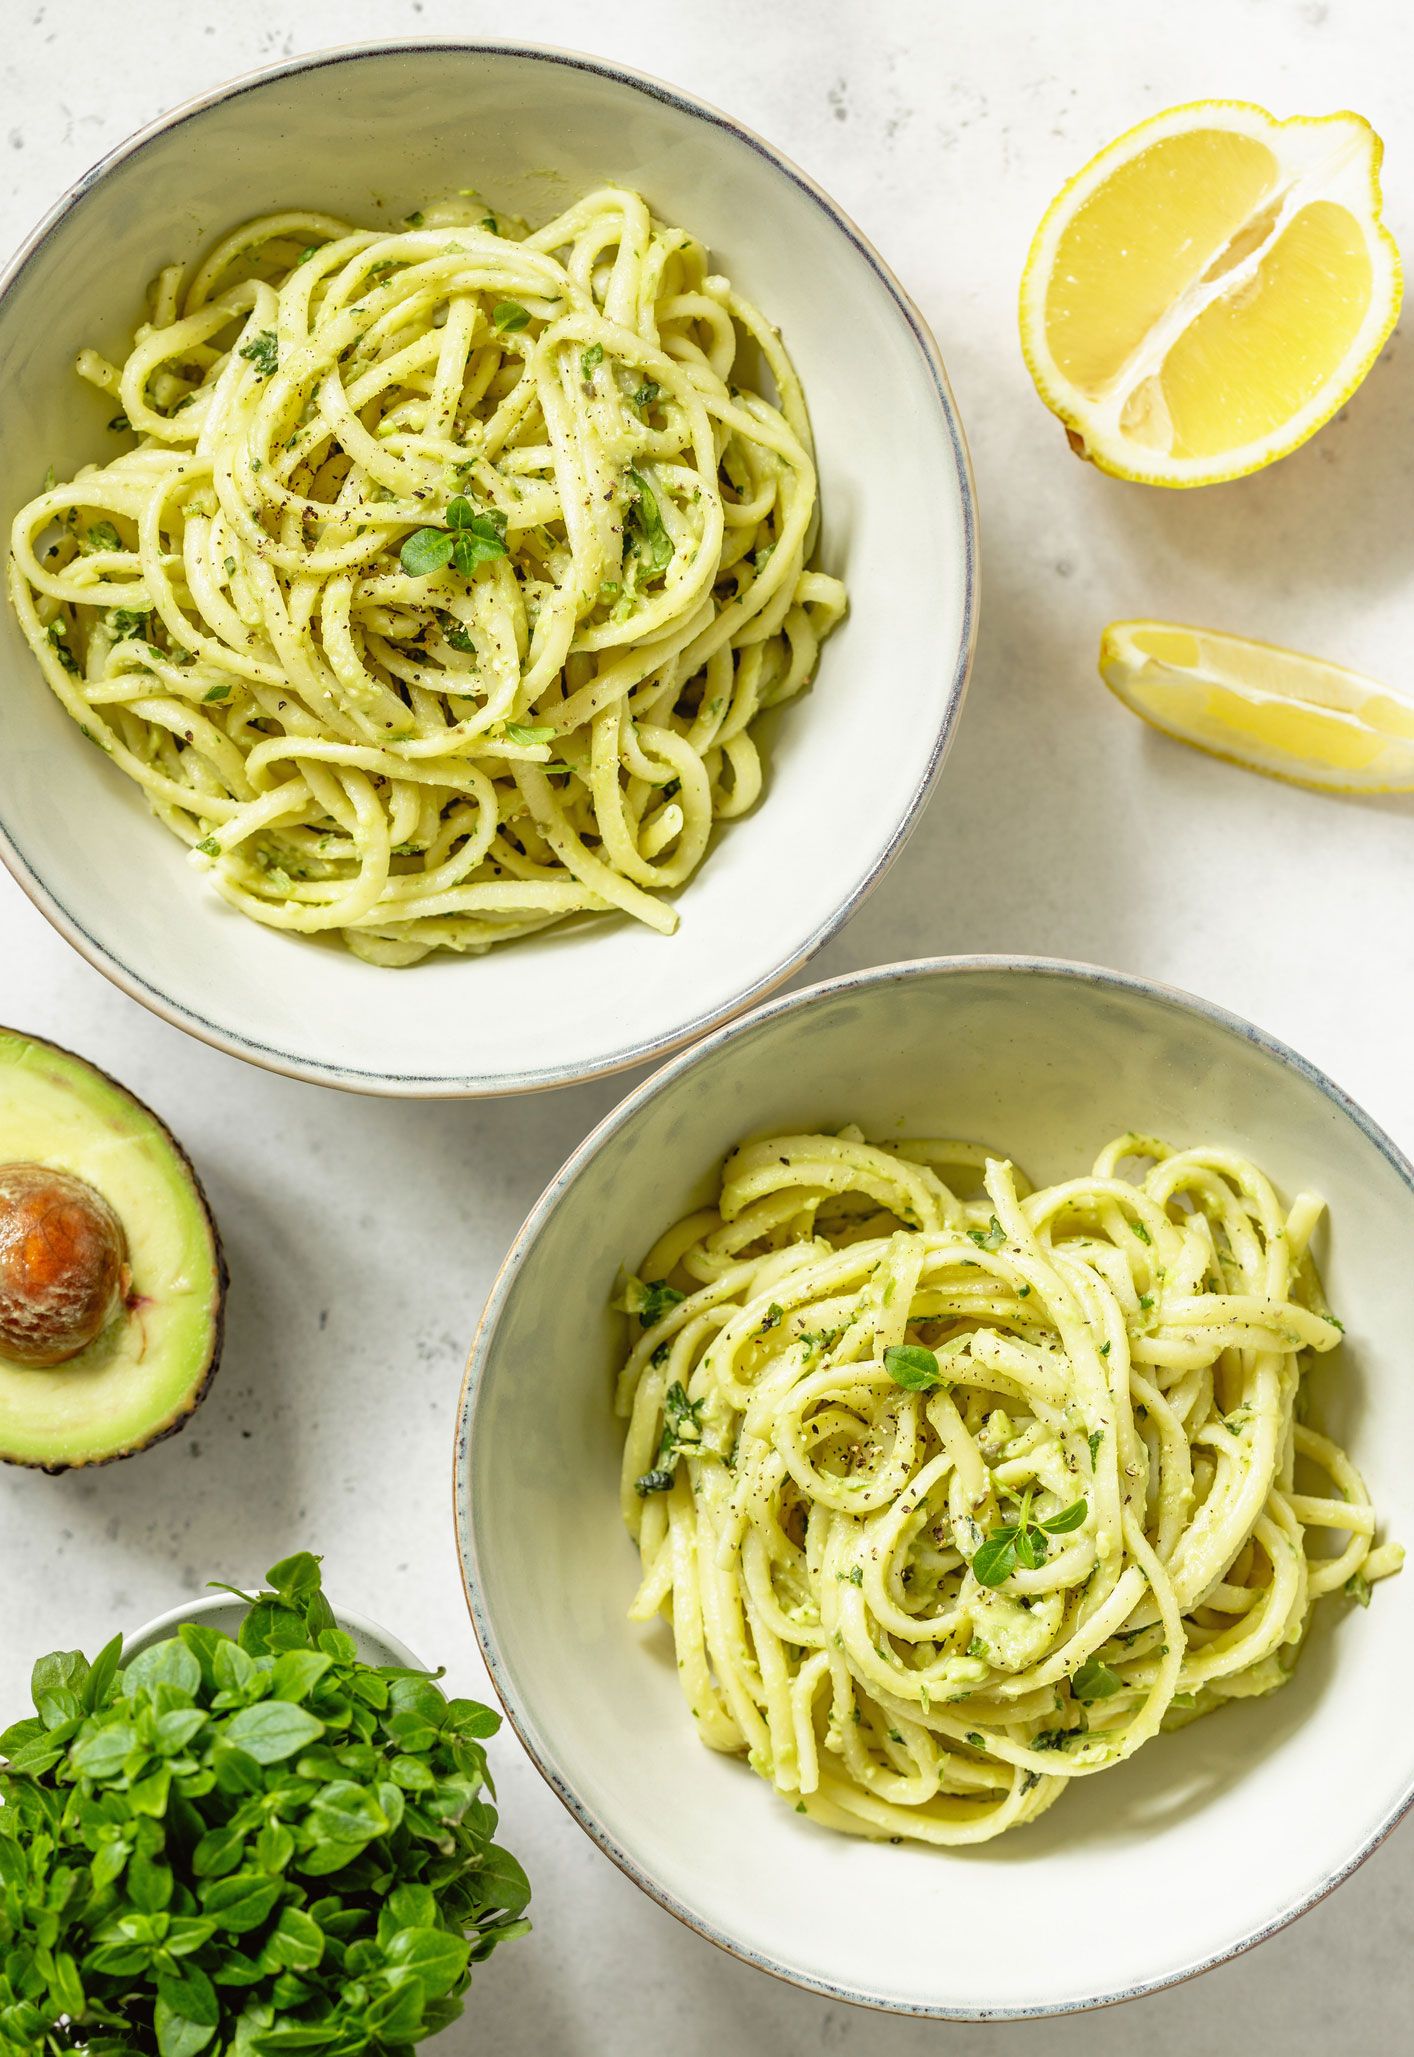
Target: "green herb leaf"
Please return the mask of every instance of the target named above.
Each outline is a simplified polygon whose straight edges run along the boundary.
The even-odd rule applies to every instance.
[[[254,1847],[255,1859],[260,1868],[271,1874],[285,1870],[294,1854],[294,1839],[292,1834],[281,1822],[270,1820],[263,1825],[256,1837]]]
[[[1009,1578],[1016,1567],[1018,1531],[1014,1525],[1003,1525],[992,1532],[973,1557],[971,1568],[979,1584],[991,1588],[999,1587]]]
[[[107,611],[105,621],[110,633],[115,640],[146,639],[152,611],[117,607]]]
[[[631,468],[626,475],[633,496],[627,513],[626,524],[629,542],[652,574],[662,573],[673,560],[674,546],[662,518],[656,493],[643,473]]]
[[[215,2029],[220,2019],[220,2007],[212,1981],[197,1963],[179,1963],[172,1972],[162,1971],[158,1973],[157,1986],[159,1995],[174,2015],[179,2015],[188,2022]]]
[[[938,1358],[933,1351],[921,1345],[905,1344],[886,1347],[883,1360],[885,1368],[893,1382],[906,1390],[927,1391],[935,1389],[941,1382]]]
[[[276,1700],[293,1702],[305,1700],[330,1669],[334,1660],[328,1654],[304,1649],[291,1649],[283,1652],[275,1659],[271,1674],[271,1697]]]
[[[120,1773],[136,1746],[136,1736],[133,1727],[124,1722],[108,1722],[83,1734],[70,1750],[70,1759],[75,1769],[97,1781],[114,1778]]]
[[[1056,1728],[1051,1728],[1038,1732],[1032,1739],[1032,1748],[1038,1751],[1057,1750],[1064,1748],[1078,1731]]]
[[[469,1957],[468,1945],[463,1937],[450,1934],[443,1929],[409,1928],[394,1934],[387,1947],[386,1955],[389,1966],[405,1969],[420,1984],[427,1999],[435,1999],[448,1991],[466,1970]]]
[[[202,1886],[200,1895],[203,1908],[219,1927],[232,1933],[246,1933],[262,1925],[277,1902],[282,1892],[281,1881],[265,1877],[253,1870],[242,1870],[228,1876],[210,1881]]]
[[[1083,1526],[1088,1516],[1088,1501],[1082,1497],[1054,1515],[1043,1519],[1040,1525],[1049,1534],[1060,1534],[1073,1531]]]
[[[67,630],[65,621],[61,618],[50,623],[46,631],[47,638],[53,649],[63,669],[70,674],[78,674],[79,665],[66,640]]]
[[[635,1490],[642,1499],[650,1494],[670,1490],[676,1475],[678,1457],[699,1453],[702,1440],[704,1399],[690,1400],[681,1382],[675,1381],[668,1386],[664,1399],[664,1425],[654,1468],[635,1480]]]
[[[453,614],[442,612],[438,617],[440,628],[445,639],[451,647],[465,654],[476,655],[476,646],[470,632]]]
[[[192,1870],[198,1878],[223,1876],[236,1869],[241,1861],[245,1844],[245,1836],[242,1830],[227,1823],[208,1830],[196,1844],[191,1857]]]
[[[993,1250],[1001,1248],[1006,1240],[1006,1235],[996,1216],[992,1214],[987,1230],[967,1229],[968,1238],[978,1247]]]
[[[639,1325],[645,1329],[651,1328],[685,1298],[684,1293],[672,1287],[662,1280],[646,1283],[643,1289],[643,1298],[638,1310]]]
[[[453,549],[453,537],[449,532],[437,528],[425,527],[414,532],[404,540],[399,553],[402,568],[410,576],[419,578],[428,576],[445,567],[451,560]]]
[[[89,1677],[89,1666],[81,1651],[55,1651],[36,1661],[31,1671],[31,1697],[37,1709],[43,1697],[58,1692],[82,1693]]]
[[[184,1749],[206,1722],[208,1718],[206,1711],[198,1707],[172,1709],[158,1715],[154,1724],[153,1737],[154,1748],[163,1756],[173,1755]]]
[[[311,1970],[320,1965],[325,1949],[324,1933],[310,1915],[295,1906],[284,1906],[266,1947],[266,1954],[286,1969],[298,1971]]]
[[[580,358],[581,377],[587,382],[592,378],[592,374],[603,360],[605,352],[602,343],[596,342],[583,351]]]
[[[514,744],[524,746],[535,746],[547,743],[553,740],[556,734],[555,728],[548,726],[529,726],[514,722],[506,722],[504,731],[506,738]]]
[[[450,563],[464,576],[470,577],[480,564],[508,555],[505,539],[508,517],[497,508],[476,512],[465,497],[458,495],[448,505],[446,529],[429,527],[417,530],[404,541],[399,554],[402,567],[412,577],[428,576]],[[458,647],[472,648],[468,641]]]
[[[276,371],[278,362],[278,348],[276,334],[270,330],[261,330],[247,343],[239,347],[237,355],[251,363],[260,377],[269,377]]]
[[[385,1811],[365,1788],[348,1780],[336,1780],[320,1789],[311,1805],[308,1817],[308,1830],[320,1840],[351,1844],[362,1844],[386,1832],[390,1825]]]
[[[528,311],[519,303],[506,299],[495,306],[492,315],[493,324],[500,332],[512,332],[522,330],[528,326],[531,317]]]
[[[176,1635],[150,1646],[136,1655],[124,1668],[124,1685],[129,1692],[139,1688],[153,1689],[162,1685],[169,1685],[182,1695],[194,1695],[201,1682],[200,1663],[191,1650]]]
[[[670,1491],[676,1479],[676,1466],[662,1468],[656,1468],[637,1477],[634,1482],[634,1490],[640,1498],[645,1498],[652,1494]]]
[[[226,1739],[261,1765],[279,1762],[295,1754],[324,1733],[324,1723],[307,1709],[281,1701],[261,1701],[235,1714],[226,1729]]]
[[[1124,1680],[1096,1656],[1092,1655],[1084,1661],[1072,1677],[1071,1684],[1073,1695],[1082,1702],[1087,1703],[1109,1697],[1124,1690]]]
[[[505,533],[508,518],[498,510],[486,510],[458,528],[453,541],[452,561],[457,571],[469,578],[479,565],[508,555]]]
[[[159,2057],[195,2057],[213,2040],[216,2025],[204,2025],[189,2020],[171,2007],[170,2003],[159,1993],[154,2012],[154,2026]]]

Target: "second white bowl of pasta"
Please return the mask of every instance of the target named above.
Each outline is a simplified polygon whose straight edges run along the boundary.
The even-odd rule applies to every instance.
[[[1274,1931],[1354,1868],[1414,1800],[1414,1748],[1394,1710],[1414,1683],[1414,1581],[1401,1573],[1414,1499],[1399,1453],[1414,1439],[1414,1395],[1400,1368],[1414,1285],[1390,1256],[1414,1228],[1414,1169],[1314,1069],[1246,1025],[1185,996],[1081,967],[980,958],[866,972],[768,1005],[657,1074],[591,1136],[540,1201],[493,1292],[469,1365],[458,1464],[459,1524],[473,1617],[509,1715],[555,1790],[613,1858],[670,1909],[748,1960],[823,1991],[904,2011],[962,2017],[1043,2013],[1101,2004],[1185,1978]]]
[[[670,1048],[769,990],[829,934],[889,862],[933,782],[960,705],[975,617],[971,496],[965,455],[935,345],[877,256],[817,188],[729,119],[627,73],[552,52],[427,44],[297,59],[179,110],[112,154],[43,223],[0,290],[0,369],[14,401],[0,417],[11,543],[0,726],[0,853],[62,931],[130,991],[198,1034],[279,1070],[374,1091],[494,1093],[594,1075]]]

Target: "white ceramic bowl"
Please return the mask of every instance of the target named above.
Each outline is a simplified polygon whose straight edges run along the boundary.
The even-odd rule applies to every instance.
[[[706,241],[724,270],[779,324],[804,380],[818,442],[824,516],[822,563],[848,580],[851,615],[827,645],[816,686],[771,721],[767,793],[751,816],[720,831],[700,872],[678,898],[682,928],[666,941],[624,918],[519,943],[478,961],[440,958],[400,974],[368,967],[340,948],[274,934],[235,914],[210,893],[131,786],[87,746],[46,689],[7,609],[0,652],[0,854],[60,931],[124,989],[182,1027],[238,1055],[297,1076],[365,1091],[415,1095],[504,1093],[598,1075],[665,1052],[734,1014],[779,983],[836,929],[894,857],[935,779],[962,700],[976,614],[974,517],[966,453],[938,351],[921,318],[873,250],[819,188],[747,129],[673,89],[608,65],[550,50],[407,43],[306,57],[239,80],[166,116],[111,154],[55,206],[0,285],[0,472],[9,517],[54,464],[60,476],[111,447],[105,404],[71,370],[82,344],[119,350],[154,270],[246,216],[299,203],[393,223],[426,198],[477,183],[493,202],[542,220],[595,182],[626,182]]]
[[[1293,1681],[1272,1698],[1232,1706],[1073,1789],[1038,1822],[969,1853],[859,1842],[803,1821],[742,1763],[703,1749],[680,1699],[668,1634],[624,1619],[638,1573],[616,1504],[621,1431],[609,1403],[621,1322],[606,1311],[617,1268],[710,1191],[712,1171],[736,1140],[776,1129],[842,1126],[981,1137],[1048,1182],[1079,1170],[1110,1137],[1134,1126],[1182,1142],[1219,1137],[1252,1154],[1288,1192],[1309,1183],[1329,1200],[1332,1228],[1318,1254],[1348,1333],[1343,1375],[1319,1375],[1317,1409],[1363,1466],[1388,1534],[1414,1543],[1414,1388],[1406,1364],[1414,1317],[1414,1167],[1325,1077],[1261,1032],[1193,998],[1114,974],[1036,961],[972,958],[863,972],[768,1005],[661,1069],[592,1133],[548,1188],[516,1242],[489,1301],[467,1371],[456,1472],[460,1544],[473,1617],[498,1693],[534,1760],[583,1827],[647,1892],[709,1938],[754,1963],[829,1994],[907,2012],[968,2019],[1071,2011],[1182,1980],[1265,1937],[1332,1888],[1375,1846],[1414,1799],[1414,1571],[1378,1587],[1368,1611],[1324,1601]]]
[[[248,1610],[243,1602],[229,1593],[212,1593],[191,1599],[163,1612],[124,1638],[122,1657],[125,1663],[152,1645],[174,1636],[185,1621],[195,1620],[227,1635],[236,1636]],[[331,1603],[338,1626],[353,1638],[360,1660],[374,1666],[393,1666],[414,1670],[431,1670],[399,1639],[367,1617]],[[262,1581],[258,1579],[249,1584],[252,1592],[260,1590]]]

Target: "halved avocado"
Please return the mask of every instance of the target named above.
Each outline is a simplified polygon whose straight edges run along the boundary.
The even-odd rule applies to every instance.
[[[196,1172],[169,1130],[151,1110],[87,1060],[34,1036],[0,1027],[0,1460],[57,1471],[127,1456],[180,1429],[200,1402],[220,1361],[227,1274],[217,1230]]]

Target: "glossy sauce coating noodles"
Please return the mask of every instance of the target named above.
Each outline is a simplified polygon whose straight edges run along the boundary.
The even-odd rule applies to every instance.
[[[702,862],[713,823],[750,809],[762,786],[755,717],[809,683],[820,639],[844,611],[843,588],[811,567],[817,487],[804,397],[778,336],[683,231],[656,221],[636,194],[604,188],[532,234],[463,201],[430,209],[390,235],[302,211],[255,220],[226,237],[190,270],[169,267],[121,368],[87,351],[78,368],[111,394],[136,444],[33,499],[14,522],[11,600],[55,694],[242,911],[275,928],[336,934],[367,960],[404,965],[439,947],[476,952],[576,914],[618,909],[667,934],[678,919],[664,898]]]
[[[1117,1765],[1161,1730],[1286,1681],[1320,1596],[1343,1589],[1358,1599],[1403,1561],[1397,1545],[1375,1546],[1371,1501],[1344,1451],[1304,1422],[1303,1373],[1341,1340],[1307,1247],[1322,1204],[1304,1193],[1288,1208],[1256,1165],[1219,1146],[1174,1151],[1146,1135],[1119,1137],[1083,1176],[1034,1192],[1011,1164],[968,1142],[917,1140],[878,1148],[852,1131],[754,1141],[726,1159],[718,1203],[665,1234],[625,1290],[633,1344],[618,1387],[627,1428],[621,1501],[643,1561],[633,1618],[669,1617],[683,1690],[704,1743],[739,1752],[801,1810],[832,1828],[944,1844],[979,1842],[1037,1816],[1075,1779]]]

